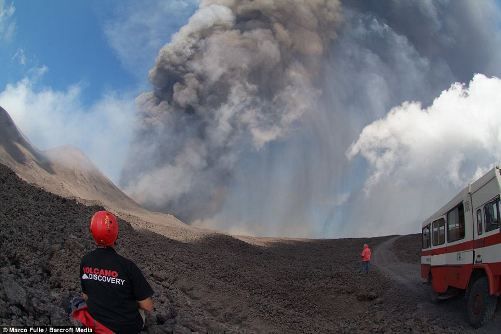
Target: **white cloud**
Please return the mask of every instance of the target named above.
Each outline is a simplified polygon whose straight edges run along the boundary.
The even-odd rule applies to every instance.
[[[149,1],[147,7],[142,2],[130,4],[117,10],[115,17],[104,24],[104,32],[111,46],[115,51],[120,60],[128,70],[144,79],[147,71],[153,64],[159,49],[170,40],[171,35],[179,29],[191,15],[198,5],[198,0],[175,0],[169,1],[157,0],[155,1]]]
[[[0,105],[9,112],[16,124],[35,146],[41,149],[45,149],[63,145],[71,145],[79,148],[97,165],[100,170],[115,181],[117,181],[128,150],[130,136],[133,132],[134,118],[134,98],[130,95],[120,95],[114,92],[106,93],[96,102],[89,106],[82,105],[82,88],[78,83],[61,91],[46,87],[38,88],[38,80],[47,70],[46,66],[30,71],[31,75],[13,84],[8,84],[4,90],[0,92]]]
[[[23,49],[21,48],[19,48],[15,53],[12,58],[12,60],[17,62],[21,65],[26,65],[27,62],[27,58],[25,53]]]
[[[473,77],[468,86],[456,83],[434,100],[431,106],[424,108],[417,102],[407,102],[391,110],[385,117],[366,126],[347,152],[349,159],[359,155],[366,159],[370,168],[370,174],[365,184],[365,195],[360,194],[353,221],[364,222],[357,231],[371,226],[381,233],[406,232],[418,230],[415,224],[441,206],[460,189],[479,176],[494,164],[501,161],[501,79],[478,74]]]
[[[13,16],[15,12],[15,7],[13,3],[7,4],[2,0],[0,0],[0,40],[9,41],[12,37],[15,31],[16,25]]]

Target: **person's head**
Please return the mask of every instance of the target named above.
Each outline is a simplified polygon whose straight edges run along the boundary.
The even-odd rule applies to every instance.
[[[364,244],[364,248],[368,248],[368,244]]]
[[[97,245],[103,247],[109,247],[114,245],[118,236],[118,222],[116,216],[110,212],[106,211],[98,211],[92,216],[90,224],[90,231]]]

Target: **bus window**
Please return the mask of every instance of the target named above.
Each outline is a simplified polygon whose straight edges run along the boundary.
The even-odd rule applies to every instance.
[[[499,199],[495,200],[495,201],[488,203],[484,206],[485,226],[485,231],[488,232],[499,228],[500,227],[498,206],[499,202]]]
[[[442,218],[433,222],[432,227],[433,246],[436,246],[441,245],[445,243],[445,220]]]
[[[483,230],[482,217],[481,209],[478,209],[477,212],[477,231],[478,235],[482,235],[483,234]]]
[[[431,245],[431,238],[430,229],[430,225],[428,225],[422,229],[422,249],[426,249],[430,247]]]
[[[448,242],[452,242],[463,239],[465,236],[465,223],[464,210],[463,203],[462,203],[447,213],[447,238]]]

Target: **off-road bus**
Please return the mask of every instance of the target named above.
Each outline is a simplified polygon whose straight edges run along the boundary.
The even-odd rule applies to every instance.
[[[448,295],[452,291],[464,291],[466,299],[466,312],[469,323],[476,328],[480,327],[493,316],[497,302],[497,298],[501,292],[501,236],[500,205],[501,183],[500,166],[494,168],[477,180],[470,184],[445,205],[422,223],[421,279],[426,282],[430,283],[434,296],[439,299]]]

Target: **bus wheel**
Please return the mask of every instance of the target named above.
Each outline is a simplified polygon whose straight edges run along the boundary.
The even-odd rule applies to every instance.
[[[436,304],[438,304],[440,302],[439,295],[438,293],[434,291],[432,286],[430,286],[429,295],[429,296],[431,303]]]
[[[468,295],[467,306],[467,315],[468,321],[473,328],[480,328],[491,319],[494,313],[497,301],[497,297],[489,295],[488,281],[486,277],[482,277],[473,282]]]

